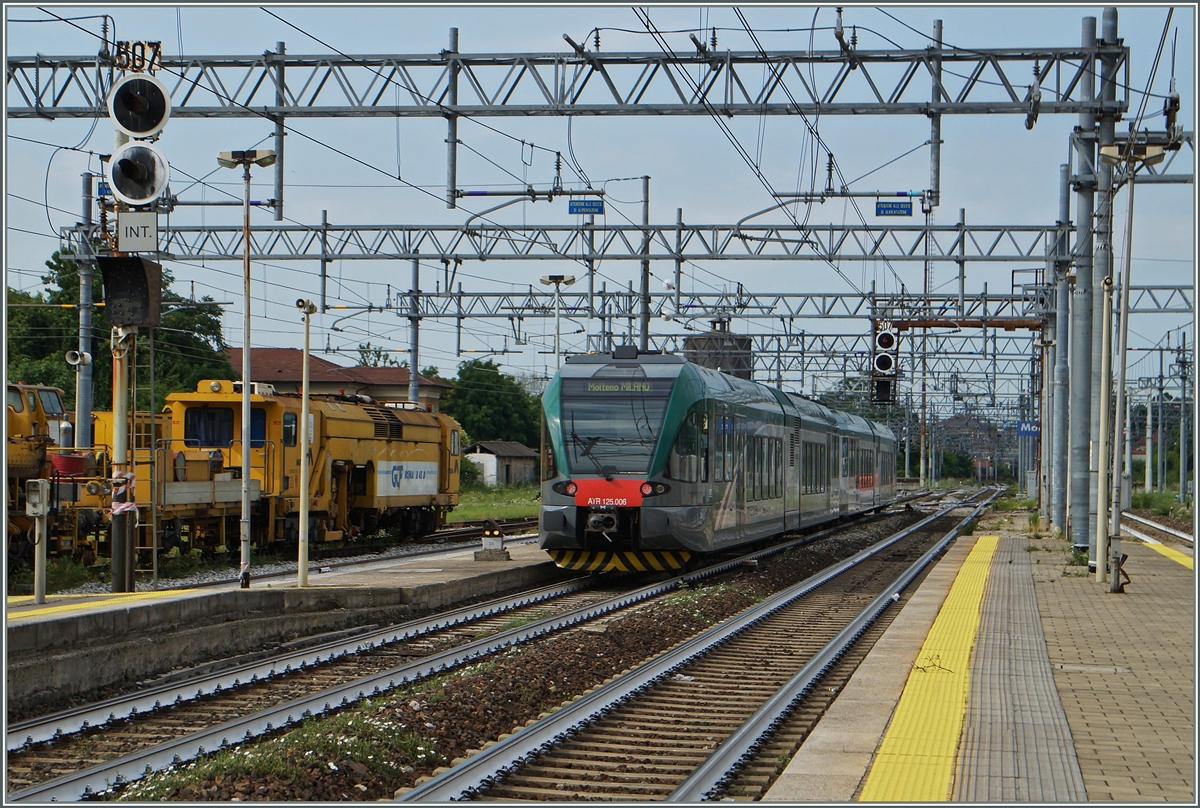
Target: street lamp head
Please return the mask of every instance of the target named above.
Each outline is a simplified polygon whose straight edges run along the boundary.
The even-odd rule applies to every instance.
[[[276,151],[260,149],[258,150],[240,150],[219,152],[217,159],[219,166],[227,168],[235,168],[239,166],[247,166],[251,164],[266,167],[274,164],[277,159]]]
[[[544,285],[572,285],[576,279],[574,275],[546,275],[540,277],[540,282]]]

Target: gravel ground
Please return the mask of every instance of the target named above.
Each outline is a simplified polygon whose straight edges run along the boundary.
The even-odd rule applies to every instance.
[[[165,788],[154,788],[155,775],[120,793],[119,799],[206,801],[213,800],[330,801],[390,799],[399,790],[503,733],[514,731],[526,722],[710,626],[737,613],[759,599],[805,578],[918,517],[904,514],[856,533],[858,538],[827,539],[796,552],[762,562],[757,570],[746,570],[728,582],[682,594],[670,603],[649,606],[604,625],[603,630],[576,630],[515,648],[497,658],[483,673],[462,672],[449,676],[429,698],[412,697],[412,692],[396,691],[356,711],[370,731],[392,736],[406,732],[418,731],[428,751],[404,761],[389,755],[386,764],[363,754],[337,754],[309,763],[270,772],[248,763],[252,758],[303,761],[308,750],[300,729],[287,731],[265,742],[243,746],[246,767],[226,763],[221,773]],[[178,773],[185,774],[192,765],[187,763]]]
[[[1150,509],[1138,509],[1129,511],[1130,513],[1167,526],[1188,534],[1192,534],[1194,530],[1193,524],[1181,519],[1159,514]]]

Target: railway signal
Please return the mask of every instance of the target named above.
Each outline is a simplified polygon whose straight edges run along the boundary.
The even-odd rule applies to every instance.
[[[899,361],[899,345],[898,334],[893,329],[890,323],[876,321],[874,328],[872,347],[871,374],[871,402],[878,404],[895,404]]]

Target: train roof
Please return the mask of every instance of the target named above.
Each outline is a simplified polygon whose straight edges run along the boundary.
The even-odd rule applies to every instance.
[[[686,369],[698,375],[717,397],[735,400],[742,404],[765,404],[778,405],[784,413],[808,420],[820,420],[863,438],[880,438],[893,441],[896,437],[890,428],[853,414],[833,410],[818,402],[795,393],[788,393],[751,380],[744,379],[691,362],[678,355],[653,351],[643,352],[632,346],[619,346],[611,352],[568,355],[558,374],[564,378],[592,377],[600,367],[641,367],[648,377],[676,378]]]

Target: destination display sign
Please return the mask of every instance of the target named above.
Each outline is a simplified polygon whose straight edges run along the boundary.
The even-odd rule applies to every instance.
[[[648,396],[657,397],[667,397],[672,389],[673,379],[637,377],[619,377],[609,376],[586,379],[570,378],[562,380],[561,393],[563,397],[575,398]]]
[[[574,215],[603,215],[605,212],[603,199],[573,199],[568,201],[569,214]]]
[[[876,200],[876,217],[889,216],[912,216],[912,202],[909,200]]]

